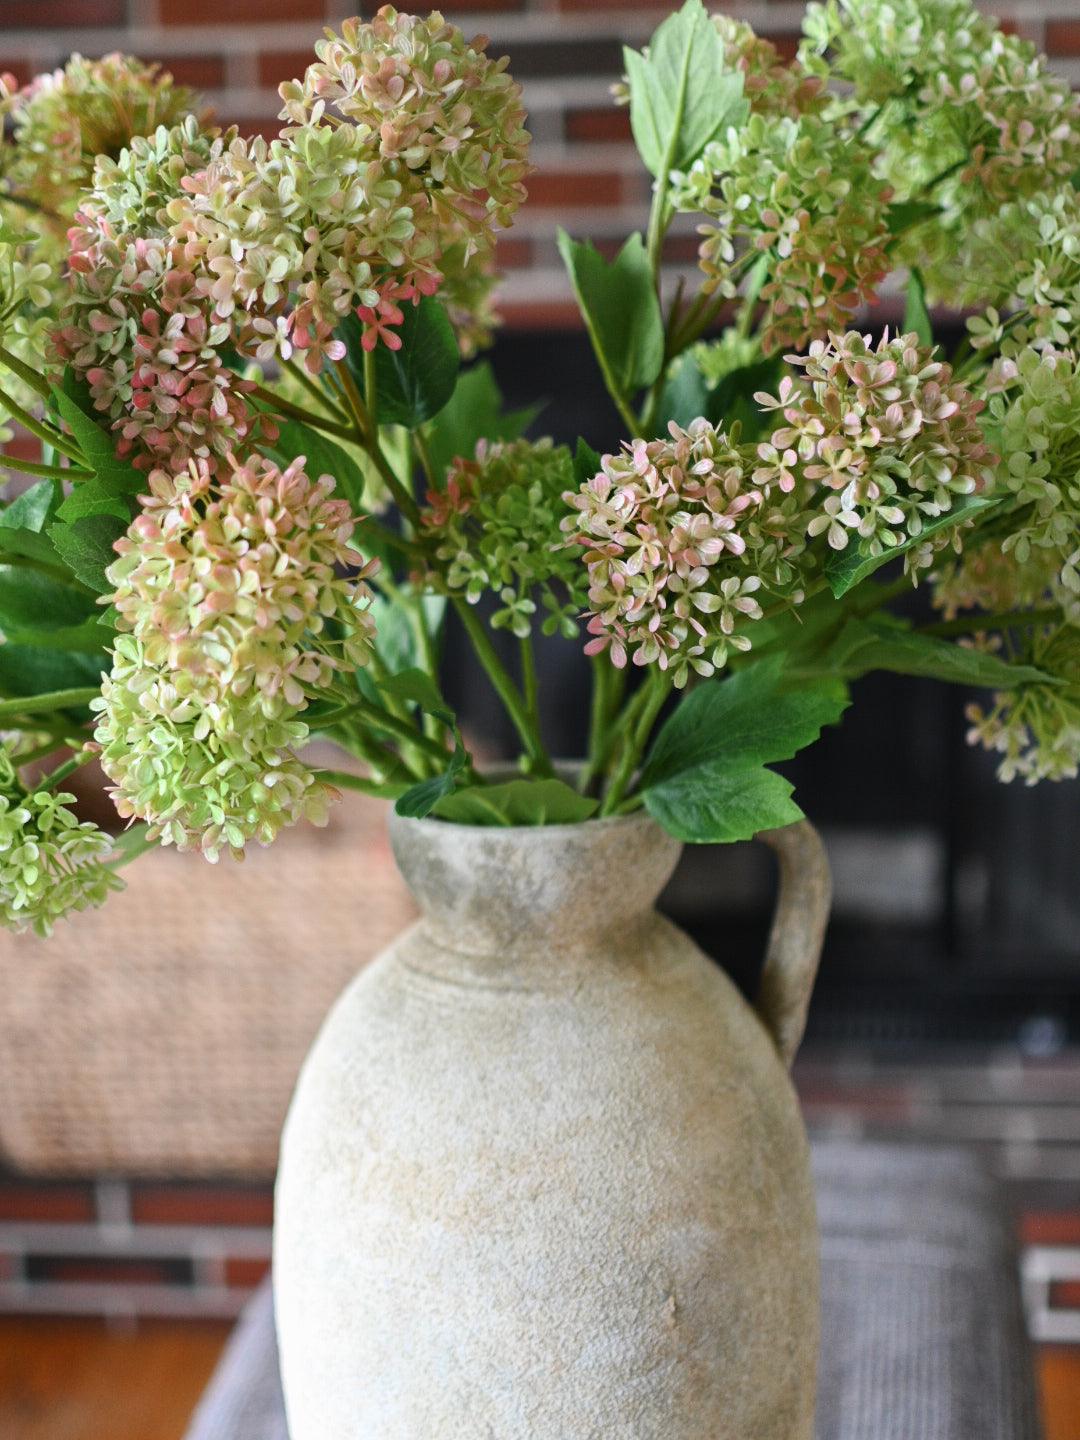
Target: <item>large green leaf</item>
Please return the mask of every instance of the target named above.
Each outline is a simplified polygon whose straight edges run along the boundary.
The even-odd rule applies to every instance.
[[[101,675],[110,663],[104,651],[98,656],[82,653],[66,653],[61,651],[6,643],[0,646],[0,695],[7,697],[27,697],[77,689],[99,683]]]
[[[453,329],[443,306],[434,298],[422,297],[418,305],[407,303],[402,307],[403,321],[396,329],[403,344],[395,351],[381,341],[374,351],[377,398],[377,419],[384,424],[398,424],[412,430],[437,414],[452,397],[460,364],[460,357]],[[354,315],[350,315],[337,330],[347,347],[347,362],[359,386],[363,391],[363,370],[362,327]]]
[[[556,779],[535,780],[521,778],[500,784],[469,786],[439,800],[432,812],[440,819],[477,826],[528,826],[579,823],[595,815],[599,802],[581,795],[566,783]]]
[[[146,476],[126,461],[116,456],[112,435],[98,424],[80,405],[71,393],[54,387],[52,393],[55,407],[68,425],[89,467],[94,473],[92,479],[79,481],[57,511],[59,519],[72,522],[86,516],[105,514],[127,521],[134,515],[136,496],[146,490]]]
[[[557,238],[558,247],[569,273],[580,308],[600,364],[620,394],[628,396],[653,382],[661,371],[664,355],[664,332],[662,316],[645,247],[639,233],[631,236],[610,265],[590,242],[578,243],[560,228]]]
[[[691,350],[683,355],[671,372],[663,389],[658,415],[659,429],[672,420],[684,427],[700,415],[730,433],[736,422],[740,425],[740,441],[745,444],[757,440],[767,428],[768,420],[752,397],[757,391],[774,391],[784,369],[781,356],[762,357],[731,370],[710,387]]]
[[[273,444],[264,447],[286,464],[301,456],[305,457],[305,472],[314,479],[328,473],[336,481],[336,494],[346,499],[356,513],[364,508],[365,477],[361,464],[340,445],[323,433],[299,421],[274,417],[279,434]]]
[[[456,457],[473,458],[478,440],[511,441],[522,435],[542,407],[536,406],[505,412],[500,391],[489,362],[483,361],[459,373],[451,399],[431,421],[426,433],[427,449],[436,481],[441,484],[447,470]]]
[[[377,650],[385,668],[393,674],[419,666],[423,659],[417,629],[417,622],[413,607],[417,602],[421,606],[428,633],[436,636],[444,620],[447,604],[446,596],[417,593],[408,582],[404,582],[389,596],[376,591],[369,608],[375,623]]]
[[[33,570],[0,564],[0,631],[8,642],[65,650],[96,652],[103,649],[108,639],[108,632],[100,625],[100,613],[93,596],[80,589]]]
[[[1002,690],[1030,683],[1054,684],[1054,678],[1033,666],[1009,662],[994,654],[974,649],[929,634],[921,634],[894,620],[881,617],[849,620],[825,655],[823,665],[835,673],[851,678],[876,670],[930,678],[961,685]]]
[[[49,526],[48,535],[57,553],[76,578],[100,595],[110,594],[113,589],[106,577],[105,570],[117,558],[113,543],[125,533],[126,523],[110,513],[85,516],[71,523],[57,523]]]
[[[957,497],[949,511],[939,516],[924,520],[920,534],[895,547],[886,549],[880,555],[870,555],[864,547],[866,542],[852,540],[843,551],[830,551],[824,565],[825,574],[834,597],[840,598],[878,569],[928,537],[944,529],[955,526],[985,512],[1001,502],[1002,497],[998,495],[972,495]]]
[[[56,563],[56,553],[46,531],[62,497],[59,485],[53,480],[45,479],[29,487],[0,512],[0,551],[52,564]]]
[[[646,763],[640,786],[647,809],[673,836],[692,843],[730,842],[750,838],[760,831],[801,819],[789,782],[764,767],[769,763],[787,759],[816,739],[824,725],[836,722],[849,702],[843,683],[827,679],[798,689],[785,689],[782,661],[758,661],[728,679],[708,681],[687,694],[661,730]]]
[[[731,125],[741,124],[748,113],[741,70],[727,65],[723,42],[700,0],[687,0],[680,10],[663,21],[652,37],[644,54],[625,47],[624,60],[630,87],[631,128],[642,159],[653,176],[665,179],[672,169],[685,170],[699,157],[706,145]]]

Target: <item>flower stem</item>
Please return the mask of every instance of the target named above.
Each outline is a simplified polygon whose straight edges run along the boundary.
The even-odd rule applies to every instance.
[[[323,390],[302,365],[298,364],[293,360],[283,362],[284,367],[312,396],[315,400],[329,411],[332,419],[344,425],[347,423],[348,417],[324,389]]]
[[[482,620],[461,597],[453,597],[453,603],[475,651],[516,729],[535,772],[550,777],[555,773],[522,694],[498,657]]]
[[[286,418],[298,420],[312,428],[354,442],[361,438],[354,429],[337,423],[294,404],[257,383],[251,393],[268,405],[274,412]]]
[[[657,716],[669,693],[670,681],[664,672],[656,670],[648,678],[628,708],[627,717],[628,731],[621,756],[609,789],[600,810],[600,818],[607,817],[617,812],[639,766]],[[631,714],[634,718],[630,725]]]
[[[51,394],[49,385],[42,374],[32,368],[2,345],[0,345],[0,361],[47,402],[50,398]]]
[[[158,841],[149,838],[149,827],[142,823],[131,827],[118,837],[115,847],[117,854],[107,867],[112,870],[118,870],[155,846]]]
[[[332,769],[324,769],[319,772],[321,778],[333,785],[371,796],[388,798],[388,790],[405,790],[406,786],[397,786],[366,777],[357,776],[351,772]]]
[[[0,456],[0,467],[24,474],[53,479],[79,481],[93,479],[93,472],[77,467],[60,467],[21,459],[5,453]]]
[[[38,714],[56,710],[81,708],[100,695],[100,686],[73,688],[44,693],[36,696],[12,697],[0,700],[0,722],[7,721],[9,717]]]
[[[73,442],[56,430],[39,421],[0,389],[0,403],[17,422],[42,441],[74,461],[80,466],[85,466],[85,461],[83,455]]]
[[[72,774],[96,758],[94,751],[84,749],[64,762],[39,780],[33,787],[34,791],[44,791],[54,789]]]

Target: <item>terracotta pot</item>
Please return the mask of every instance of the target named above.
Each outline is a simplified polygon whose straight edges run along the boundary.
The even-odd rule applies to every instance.
[[[276,1306],[291,1440],[811,1440],[818,1341],[817,1239],[807,1142],[786,1068],[801,1037],[828,907],[828,872],[817,836],[805,822],[766,837],[781,854],[781,893],[756,1014],[715,964],[653,907],[681,848],[644,814],[571,826],[489,829],[393,818],[390,833],[398,864],[422,911],[422,919],[363,971],[334,1007],[302,1071],[283,1138],[274,1255]]]

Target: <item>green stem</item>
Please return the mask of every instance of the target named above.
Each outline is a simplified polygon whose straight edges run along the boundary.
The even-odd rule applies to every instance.
[[[917,633],[939,637],[963,636],[991,630],[1032,628],[1061,623],[1063,616],[1062,610],[1058,607],[1047,607],[1038,609],[1009,611],[983,614],[974,613],[969,616],[961,616],[951,620],[931,623],[917,627]]]
[[[17,422],[38,438],[75,462],[81,467],[85,465],[85,459],[75,444],[59,432],[39,421],[0,389],[0,403]]]
[[[412,495],[393,470],[379,443],[377,427],[373,423],[365,401],[359,391],[351,372],[345,362],[339,361],[335,366],[357,426],[357,437],[363,445],[402,513],[415,528],[419,525],[420,512]]]
[[[366,795],[386,798],[387,784],[373,779],[358,776],[350,772],[333,769],[324,769],[319,772],[321,778],[338,787],[355,791]]]
[[[43,400],[48,401],[51,397],[50,387],[42,374],[32,368],[2,345],[0,345],[0,361],[26,384],[36,392]]]
[[[72,774],[96,758],[95,753],[91,750],[82,750],[36,782],[33,787],[35,792],[54,789]]]
[[[365,700],[358,700],[351,706],[356,716],[365,720],[372,728],[380,729],[445,764],[448,758],[446,748],[436,740],[420,734],[412,724]]]
[[[46,478],[77,481],[93,479],[93,472],[77,467],[59,467],[21,459],[5,453],[0,456],[0,467],[20,473]]]
[[[582,794],[588,795],[601,768],[605,755],[610,705],[611,679],[616,673],[607,653],[591,656],[592,682],[588,749],[586,762],[579,779],[579,789]]]
[[[630,731],[611,784],[600,810],[600,818],[609,817],[618,810],[639,766],[656,719],[669,693],[670,681],[665,672],[655,670],[644,683],[641,692],[640,711]]]
[[[310,427],[347,440],[355,442],[361,438],[355,430],[315,414],[286,400],[271,390],[257,384],[251,393],[268,405],[273,411],[285,417],[298,420]]]
[[[284,362],[284,369],[306,389],[318,403],[330,412],[330,418],[344,425],[349,417],[337,405],[327,392],[316,382],[303,366],[290,359]]]
[[[0,700],[0,723],[11,717],[38,714],[57,710],[81,708],[100,695],[100,686],[65,689],[33,696],[15,697]]]
[[[363,356],[364,395],[372,435],[377,432],[378,420],[378,406],[376,356],[374,350],[364,350]]]
[[[519,653],[522,673],[524,701],[534,730],[540,734],[539,691],[532,638],[531,634],[519,638]]]
[[[517,686],[497,655],[483,622],[467,602],[455,596],[452,603],[468,635],[478,659],[487,673],[515,728],[536,773],[550,777],[555,773],[531,716],[527,705]]]
[[[108,865],[108,869],[117,870],[123,867],[156,845],[158,841],[148,838],[148,826],[140,824],[131,827],[118,837],[115,847],[117,853],[115,857]]]

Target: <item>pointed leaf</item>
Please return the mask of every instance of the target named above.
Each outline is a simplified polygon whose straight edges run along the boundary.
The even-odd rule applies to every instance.
[[[57,482],[47,479],[30,486],[0,512],[0,550],[55,565],[56,553],[46,531],[61,499],[61,492]]]
[[[50,526],[48,533],[57,553],[71,572],[81,581],[102,596],[113,590],[105,575],[105,569],[117,558],[113,543],[124,534],[127,527],[123,521],[109,514],[99,514],[84,517],[72,523],[57,523]]]
[[[444,308],[436,299],[424,296],[416,306],[408,302],[402,306],[403,321],[396,329],[402,346],[394,351],[381,341],[374,351],[379,424],[397,424],[413,429],[439,412],[452,396],[460,364],[460,357],[454,332]],[[349,316],[338,329],[348,348],[348,363],[359,386],[363,391],[363,351],[361,341],[362,327],[355,316]]]
[[[520,437],[535,418],[541,407],[532,406],[514,411],[504,411],[501,394],[490,363],[484,360],[459,373],[451,399],[431,421],[426,432],[427,447],[437,485],[441,484],[448,468],[456,457],[473,458],[478,440],[511,441]]]
[[[961,685],[1003,690],[1030,683],[1055,684],[1055,678],[1033,666],[1009,662],[995,654],[973,649],[939,637],[916,632],[901,623],[883,618],[849,620],[826,655],[824,664],[849,679],[876,670],[925,677]]]
[[[958,525],[1000,504],[1003,497],[999,495],[972,495],[956,497],[950,510],[939,516],[925,519],[919,535],[876,556],[868,554],[863,548],[864,542],[851,541],[843,551],[830,551],[824,565],[825,574],[834,597],[840,598],[878,569],[927,537],[947,528]]]
[[[624,48],[624,61],[630,85],[631,124],[635,141],[645,164],[654,177],[665,177],[673,169],[685,170],[700,156],[706,145],[732,125],[741,124],[748,113],[742,71],[728,67],[721,38],[700,0],[687,0],[679,11],[665,19],[654,33],[644,53]]]
[[[755,663],[727,679],[708,681],[686,695],[660,732],[647,761],[640,785],[647,810],[674,835],[692,843],[731,842],[801,818],[788,782],[764,768],[766,764],[789,758],[817,738],[823,725],[835,723],[848,703],[845,686],[829,679],[798,689],[785,688],[782,660],[766,660]]]
[[[609,265],[590,242],[578,243],[560,228],[557,238],[558,248],[569,273],[583,317],[599,361],[624,396],[653,383],[663,365],[664,347],[663,320],[645,247],[640,234],[631,235],[613,262]]]
[[[915,332],[922,345],[933,345],[932,324],[926,301],[924,282],[918,269],[912,267],[908,281],[903,326],[905,334]]]

